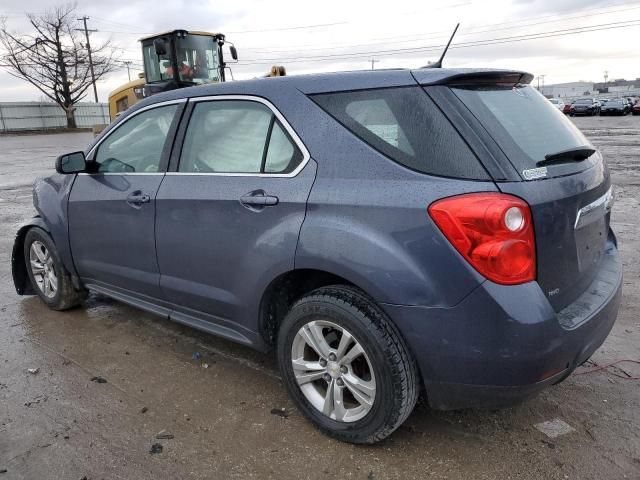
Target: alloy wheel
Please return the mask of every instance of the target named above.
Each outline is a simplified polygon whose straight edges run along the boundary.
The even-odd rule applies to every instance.
[[[58,289],[58,280],[53,263],[53,258],[45,245],[39,241],[34,241],[31,245],[29,252],[30,267],[34,278],[38,288],[47,298],[54,298]]]
[[[318,410],[331,419],[342,422],[354,422],[366,416],[371,410],[374,404],[376,393],[375,374],[370,361],[363,347],[350,332],[336,324],[325,320],[319,320],[310,322],[302,326],[293,339],[291,351],[291,360],[294,374],[298,385],[308,401]]]

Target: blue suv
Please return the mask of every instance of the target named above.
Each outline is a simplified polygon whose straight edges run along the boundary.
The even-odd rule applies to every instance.
[[[422,390],[432,408],[495,407],[521,401],[566,378],[601,345],[614,324],[620,302],[622,274],[616,239],[609,225],[613,199],[609,171],[601,155],[567,119],[530,85],[531,74],[502,70],[426,68],[262,79],[190,88],[155,95],[132,107],[85,150],[58,157],[55,175],[36,181],[33,198],[38,215],[18,231],[13,252],[13,278],[19,294],[37,294],[51,309],[62,310],[79,305],[90,289],[173,320],[264,351],[275,348],[286,388],[302,413],[323,431],[346,442],[371,443],[385,438],[407,418]]]

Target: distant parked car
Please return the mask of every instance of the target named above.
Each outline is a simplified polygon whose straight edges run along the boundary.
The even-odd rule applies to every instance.
[[[562,111],[563,111],[564,114],[569,114],[571,110],[571,103],[565,103]]]
[[[583,99],[579,99],[573,102],[571,106],[570,113],[571,116],[578,115],[587,115],[591,116],[600,114],[601,108],[600,104],[597,99],[593,98],[587,98]]]
[[[634,106],[632,108],[632,115],[640,115],[640,102],[636,102]]]
[[[608,101],[605,105],[601,107],[600,116],[610,115],[627,115],[631,110],[630,106],[626,99],[613,99]]]
[[[553,98],[549,99],[550,103],[554,105],[556,108],[562,112],[564,111],[565,103],[561,100],[557,98]]]

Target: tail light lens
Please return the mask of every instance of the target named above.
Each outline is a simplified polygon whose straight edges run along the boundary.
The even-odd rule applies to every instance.
[[[428,213],[445,236],[454,247],[477,271],[488,279],[500,284],[513,285],[535,280],[536,272],[535,242],[531,214],[528,204],[521,199],[507,194],[488,192],[459,195],[437,201],[429,206]]]

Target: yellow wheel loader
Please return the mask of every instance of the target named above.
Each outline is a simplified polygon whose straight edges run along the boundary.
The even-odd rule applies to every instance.
[[[111,120],[142,98],[157,93],[180,88],[225,81],[225,72],[226,64],[222,48],[225,43],[225,34],[196,31],[175,30],[141,38],[144,74],[141,78],[128,82],[109,94],[109,111]],[[232,59],[237,61],[237,52],[233,44],[229,44],[229,51]]]

